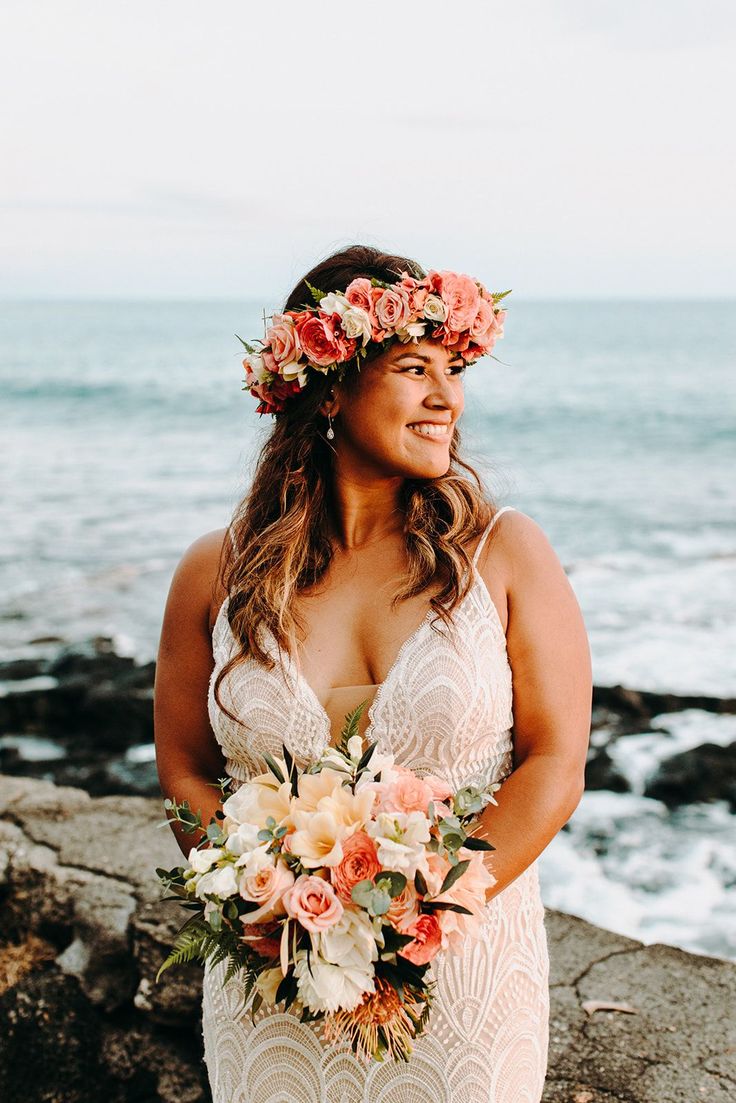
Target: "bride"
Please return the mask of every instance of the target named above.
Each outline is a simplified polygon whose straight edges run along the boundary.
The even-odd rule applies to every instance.
[[[238,976],[223,984],[225,964],[205,969],[202,1019],[205,1057],[214,1103],[425,1103],[539,1103],[545,1078],[548,1036],[548,958],[535,861],[580,801],[591,714],[591,657],[580,608],[556,554],[538,523],[510,505],[499,510],[461,455],[459,421],[464,409],[464,373],[502,337],[505,312],[479,282],[459,273],[422,270],[413,260],[353,245],[321,261],[293,290],[281,315],[273,315],[260,351],[248,345],[245,386],[274,423],[260,455],[251,488],[226,529],[208,533],[189,546],[174,573],[163,619],[155,685],[156,758],[163,792],[200,810],[205,825],[219,805],[215,780],[228,773],[238,784],[263,769],[263,751],[279,754],[284,740],[301,766],[338,738],[346,714],[365,701],[360,731],[403,766],[441,776],[453,786],[502,784],[481,816],[482,833],[496,848],[484,858],[496,882],[488,889],[481,936],[458,955],[440,953],[430,965],[437,990],[429,1026],[407,1061],[360,1064],[346,1046],[327,1042],[320,1022],[307,1022],[264,1001],[254,1015],[242,1011]],[[171,824],[184,855],[198,839]]]

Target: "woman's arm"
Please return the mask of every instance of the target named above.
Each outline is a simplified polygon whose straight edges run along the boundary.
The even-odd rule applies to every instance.
[[[584,789],[584,773],[591,721],[592,674],[589,644],[579,604],[560,562],[542,529],[533,519],[517,511],[500,518],[492,555],[505,571],[509,613],[506,639],[513,680],[513,706],[514,770],[495,795],[498,806],[488,805],[480,818],[480,834],[497,849],[486,859],[497,881],[486,897],[490,900],[521,874],[540,854],[576,809]]]
[[[186,799],[194,812],[200,811],[205,828],[222,800],[215,783],[225,774],[225,760],[212,732],[207,709],[208,685],[214,664],[210,628],[210,611],[217,592],[217,580],[225,530],[218,530],[200,537],[185,552],[173,575],[163,618],[154,684],[154,722],[157,768],[163,795],[180,803]],[[187,834],[181,825],[172,822],[171,827],[184,856],[204,837],[202,832]]]

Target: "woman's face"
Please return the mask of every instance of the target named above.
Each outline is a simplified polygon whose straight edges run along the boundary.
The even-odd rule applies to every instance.
[[[450,444],[456,423],[464,409],[463,357],[449,351],[437,341],[424,339],[417,342],[395,343],[368,364],[362,366],[354,387],[348,392],[338,383],[333,388],[336,398],[330,407],[334,425],[338,465],[374,469],[376,474],[414,478],[435,478],[446,474],[450,464]]]

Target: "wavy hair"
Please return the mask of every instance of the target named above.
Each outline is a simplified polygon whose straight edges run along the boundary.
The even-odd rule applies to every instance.
[[[238,719],[220,701],[220,683],[239,664],[251,657],[271,670],[276,661],[260,640],[262,628],[269,630],[280,649],[294,655],[303,625],[293,607],[298,593],[317,584],[329,567],[332,557],[328,521],[333,499],[333,449],[324,433],[328,421],[319,411],[335,381],[329,374],[311,373],[307,387],[287,401],[287,409],[275,415],[275,423],[258,456],[250,490],[233,511],[220,567],[220,578],[228,597],[228,621],[240,649],[219,671],[214,684],[215,701],[237,723]],[[456,425],[450,447],[450,465],[446,474],[436,478],[404,479],[398,502],[404,516],[403,528],[408,564],[406,577],[400,579],[390,607],[427,589],[436,581],[442,581],[443,589],[429,600],[433,611],[448,626],[452,612],[474,583],[474,568],[465,546],[484,530],[497,510],[478,473],[460,456],[461,433]],[[404,271],[421,280],[426,274],[416,261],[362,245],[350,245],[322,260],[294,287],[282,310],[296,310],[312,299],[306,282],[329,291],[345,290],[353,279],[362,277],[393,281]],[[340,384],[347,395],[359,381],[359,371],[347,371]],[[361,369],[383,351],[378,344],[362,362]]]

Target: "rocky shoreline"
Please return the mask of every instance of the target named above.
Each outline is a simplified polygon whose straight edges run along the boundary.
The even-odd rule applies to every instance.
[[[0,1014],[5,1028],[0,1054],[0,1097],[7,1103],[99,1103],[208,1103],[209,1096],[202,1054],[200,1011],[201,971],[197,966],[168,971],[157,986],[154,976],[182,919],[178,903],[162,901],[154,869],[179,863],[180,853],[168,827],[156,828],[163,816],[160,798],[113,796],[94,798],[84,790],[31,779],[0,776]],[[736,1092],[736,1043],[730,1014],[736,1002],[736,964],[694,955],[662,945],[645,946],[556,911],[546,913],[551,962],[551,1019],[549,1071],[544,1103],[726,1103]]]
[[[93,796],[116,795],[158,796],[159,786],[152,752],[154,663],[139,664],[132,658],[116,654],[110,637],[96,637],[81,645],[62,647],[54,656],[22,659],[0,663],[0,772],[14,776],[34,777],[83,788]],[[653,718],[695,709],[716,715],[736,713],[736,699],[645,691],[619,686],[594,686],[591,747],[586,774],[587,790],[631,791],[631,781],[615,764],[616,745],[628,736],[648,733]],[[662,759],[642,793],[673,808],[697,801],[724,800],[736,811],[736,741],[724,746],[707,742]]]

